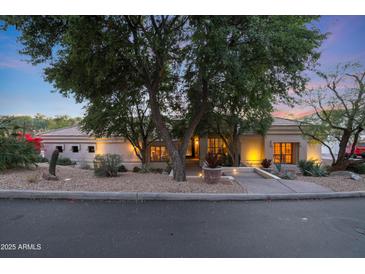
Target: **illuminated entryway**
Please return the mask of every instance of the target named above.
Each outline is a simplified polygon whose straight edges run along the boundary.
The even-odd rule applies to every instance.
[[[186,154],[186,158],[191,159],[199,159],[199,137],[196,136],[196,137],[191,138],[189,142]]]

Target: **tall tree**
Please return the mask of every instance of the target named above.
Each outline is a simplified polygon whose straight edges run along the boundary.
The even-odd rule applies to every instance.
[[[102,97],[117,93],[125,93],[139,83],[147,90],[151,115],[159,134],[166,144],[173,167],[175,181],[185,181],[185,156],[188,144],[197,126],[208,109],[209,105],[214,103],[216,97],[222,94],[217,87],[229,71],[226,66],[243,65],[247,68],[255,65],[262,73],[269,72],[268,83],[281,87],[281,95],[285,94],[290,86],[304,86],[304,81],[300,73],[320,55],[315,51],[324,37],[315,27],[308,25],[317,17],[303,16],[120,16],[72,16],[68,17],[52,16],[27,16],[23,17],[4,17],[5,21],[16,26],[21,32],[20,40],[24,46],[23,53],[30,56],[34,64],[50,61],[45,71],[46,78],[63,94],[74,94],[78,101],[87,100],[91,103],[98,102]],[[175,147],[168,122],[170,117],[184,118],[184,134],[180,147]]]
[[[149,169],[149,160],[148,149],[151,143],[157,139],[156,131],[148,109],[148,102],[145,93],[144,96],[133,96],[140,94],[133,90],[125,94],[118,94],[115,96],[104,97],[99,100],[89,104],[86,109],[86,114],[81,123],[83,129],[94,134],[98,137],[106,136],[107,137],[115,136],[124,137],[132,144],[136,155],[141,160],[143,169]],[[133,95],[127,95],[131,93]]]
[[[342,170],[347,168],[347,166],[353,163],[345,157],[347,145],[352,141],[352,154],[354,150],[359,137],[365,128],[365,72],[362,66],[358,64],[347,64],[345,65],[338,65],[335,72],[331,73],[317,72],[325,83],[322,87],[308,91],[307,96],[304,101],[313,108],[314,114],[307,118],[301,123],[300,128],[305,135],[319,142],[323,145],[328,148],[332,158],[332,170]],[[337,156],[333,151],[331,143],[338,143],[339,150]]]

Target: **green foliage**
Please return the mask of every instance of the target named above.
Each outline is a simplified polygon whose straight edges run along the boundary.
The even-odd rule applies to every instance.
[[[303,175],[306,176],[323,177],[328,175],[328,173],[327,169],[320,164],[315,161],[311,160],[301,160],[298,162],[298,166]]]
[[[150,168],[150,172],[155,173],[157,173],[162,174],[164,170],[161,168]]]
[[[170,174],[170,173],[172,169],[172,163],[169,161],[167,161],[166,164],[165,172],[168,174]]]
[[[229,155],[225,155],[225,154],[221,156],[221,162],[223,166],[227,166],[229,167],[233,165],[233,161],[232,156],[228,154]]]
[[[5,116],[0,116],[0,137],[8,137],[11,133],[11,127],[12,129],[11,123],[12,121],[11,117]]]
[[[138,173],[142,170],[140,167],[135,166],[133,169],[133,172]]]
[[[66,115],[51,117],[47,117],[39,113],[34,116],[0,116],[0,137],[4,133],[5,128],[8,132],[21,131],[38,133],[50,130],[66,127],[74,126],[80,122],[81,118],[73,118]]]
[[[150,115],[148,115],[148,104],[145,92],[142,96],[138,90],[132,89],[129,92],[119,93],[112,96],[105,96],[99,100],[96,100],[86,106],[86,114],[81,122],[82,129],[97,136],[109,137],[114,136],[124,137],[133,145],[136,156],[140,159],[143,164],[148,164],[149,159],[147,156],[147,148],[157,137],[157,133]]]
[[[0,137],[0,170],[8,169],[18,167],[28,167],[32,165],[36,166],[36,162],[38,157],[38,153],[34,150],[34,145],[28,142],[24,138],[20,138],[13,136],[9,136],[7,137]]]
[[[76,163],[76,162],[71,160],[70,158],[66,157],[59,157],[57,161],[57,164],[60,165],[66,166],[69,165],[75,165]]]
[[[300,128],[302,132],[308,139],[316,141],[327,147],[332,157],[332,165],[336,170],[346,168],[346,158],[354,158],[354,155],[349,155],[346,149],[349,144],[357,142],[361,133],[365,127],[365,114],[364,110],[365,100],[365,70],[361,65],[354,63],[343,64],[337,65],[335,72],[319,72],[317,73],[324,83],[321,87],[308,91],[303,102],[312,107],[315,113],[309,116],[301,123]],[[338,143],[338,153],[334,153],[332,143]]]
[[[281,179],[291,180],[295,180],[296,179],[296,175],[293,171],[289,171],[288,170],[284,171],[278,174]]]
[[[354,165],[348,168],[348,170],[352,171],[359,174],[365,174],[365,164],[361,164],[357,165]]]
[[[365,153],[364,151],[361,155],[362,158],[365,159]]]
[[[52,176],[56,176],[56,166],[60,159],[58,158],[59,156],[59,152],[56,148],[52,153],[51,158],[49,165],[49,174],[54,175]]]
[[[118,172],[127,172],[128,171],[126,167],[124,165],[120,165],[118,168]]]
[[[279,171],[279,174],[282,170],[282,164],[280,163],[274,163],[275,166],[278,173]]]
[[[47,158],[40,156],[42,155],[37,155],[36,162],[39,163],[48,163],[49,162]]]
[[[185,148],[197,125],[207,111],[219,108],[229,110],[223,114],[235,118],[228,126],[237,125],[237,118],[268,116],[275,98],[288,98],[288,90],[300,91],[304,89],[306,78],[301,73],[315,63],[319,56],[318,48],[325,37],[311,22],[319,17],[313,16],[21,16],[13,17],[2,17],[6,24],[15,25],[20,34],[20,40],[24,47],[22,52],[30,57],[33,64],[46,63],[45,77],[62,95],[74,95],[78,102],[89,101],[92,107],[106,99],[108,103],[97,111],[102,111],[106,109],[117,110],[111,117],[119,117],[119,110],[129,109],[128,101],[120,95],[125,94],[130,98],[142,98],[147,92],[151,116],[164,141],[170,145],[169,152],[175,168],[181,167],[181,163],[172,144],[172,131],[169,122],[177,117],[182,121],[178,131],[184,135]],[[263,132],[267,126],[266,122],[260,128]],[[179,176],[183,176],[184,172],[175,172]]]
[[[118,169],[121,164],[121,159],[120,155],[116,154],[107,154],[105,155],[96,155],[94,161],[94,173],[96,176],[105,177],[116,177],[118,172]]]

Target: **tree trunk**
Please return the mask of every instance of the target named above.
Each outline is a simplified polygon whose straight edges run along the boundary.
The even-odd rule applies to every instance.
[[[363,131],[363,128],[360,127],[356,132],[354,136],[354,140],[352,146],[350,154],[350,156],[353,155],[358,141],[360,133]]]
[[[148,170],[149,168],[149,163],[150,163],[148,155],[148,149],[144,146],[145,147],[141,150],[141,154],[142,158],[141,156],[142,160],[141,158],[142,165],[142,169]]]
[[[182,181],[186,181],[186,177],[185,162],[185,157],[181,157],[181,156],[178,152],[173,154],[173,162],[172,160],[173,168],[173,176],[174,180],[178,181],[178,182]]]
[[[150,99],[151,113],[154,122],[156,127],[159,132],[161,137],[165,143],[172,163],[173,172],[175,180],[179,182],[186,181],[185,166],[185,161],[181,157],[177,148],[174,144],[171,136],[166,126],[162,115],[160,111],[156,94],[153,90],[149,90]]]
[[[348,142],[351,136],[351,131],[346,130],[342,136],[339,146],[339,151],[336,162],[335,163],[331,168],[333,171],[344,170],[346,169],[348,164],[345,157],[346,149]]]

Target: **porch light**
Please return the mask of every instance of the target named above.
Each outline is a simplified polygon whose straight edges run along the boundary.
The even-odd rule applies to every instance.
[[[202,173],[198,173],[198,176],[201,177],[204,175]]]

